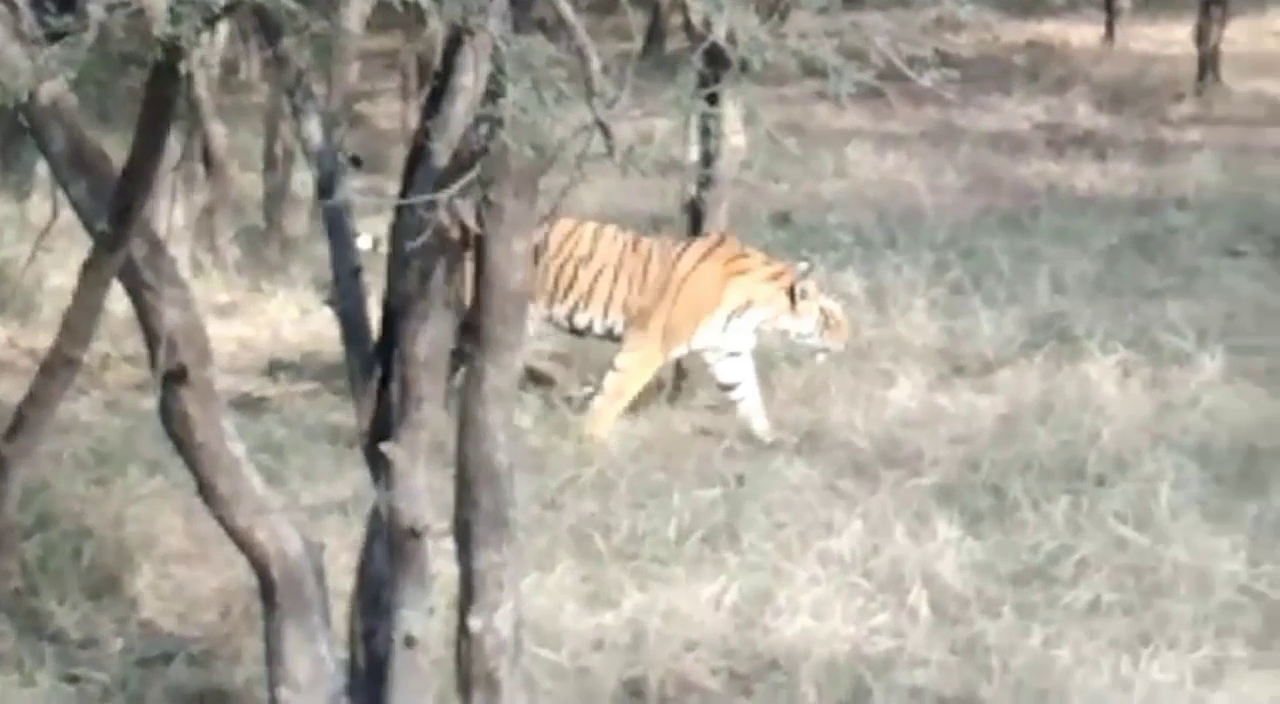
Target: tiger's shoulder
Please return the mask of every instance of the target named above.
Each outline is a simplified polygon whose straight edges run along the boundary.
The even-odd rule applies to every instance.
[[[825,350],[841,350],[850,338],[851,326],[841,301],[818,281],[813,264],[809,259],[791,260],[776,256],[731,233],[711,233],[689,239],[677,259],[671,284],[684,290],[669,301],[673,313],[682,308],[706,309],[709,317],[722,318],[725,322],[715,324],[727,334],[757,328],[783,331],[798,342]],[[718,301],[713,314],[706,301]]]

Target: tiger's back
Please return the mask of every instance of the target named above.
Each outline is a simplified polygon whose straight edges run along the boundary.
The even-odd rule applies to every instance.
[[[620,342],[630,322],[646,308],[661,289],[662,282],[670,274],[672,264],[679,256],[684,244],[682,240],[668,236],[647,236],[614,224],[570,218],[562,218],[537,231],[533,248],[534,282],[531,303],[534,315],[571,334]]]

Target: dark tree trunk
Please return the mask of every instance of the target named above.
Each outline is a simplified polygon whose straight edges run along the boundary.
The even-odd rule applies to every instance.
[[[1198,8],[1194,34],[1197,56],[1197,66],[1194,89],[1197,96],[1203,95],[1209,87],[1224,84],[1221,69],[1221,46],[1229,16],[1229,0],[1198,0]]]
[[[733,179],[745,155],[746,139],[739,109],[726,83],[735,66],[733,54],[727,39],[710,35],[695,54],[696,72],[694,95],[695,101],[688,128],[688,158],[694,168],[693,177],[683,206],[687,237],[698,237],[705,233],[723,231],[729,229],[729,202]],[[690,379],[686,364],[679,360],[673,364],[666,402],[673,403],[682,395]]]

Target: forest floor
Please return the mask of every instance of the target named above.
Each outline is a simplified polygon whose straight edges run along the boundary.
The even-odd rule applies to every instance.
[[[1273,470],[1280,450],[1280,11],[1235,18],[1223,49],[1228,89],[1203,102],[1184,99],[1193,70],[1188,18],[1133,17],[1112,53],[1099,48],[1097,16],[963,22],[905,12],[866,18],[912,27],[939,48],[925,66],[937,90],[888,80],[890,93],[857,89],[838,71],[759,75],[742,88],[752,140],[732,216],[744,236],[779,254],[813,257],[825,284],[843,298],[856,330],[850,349],[817,365],[776,344],[760,351],[769,407],[785,442],[766,450],[752,443],[712,388],[675,407],[650,406],[624,418],[611,444],[594,450],[570,441],[577,418],[532,392],[517,411],[529,446],[518,475],[527,673],[542,701],[819,702],[1263,702],[1280,700],[1280,481]],[[203,508],[156,420],[153,390],[135,324],[118,290],[88,362],[39,458],[40,475],[23,499],[28,599],[0,606],[0,687],[10,701],[264,701],[259,612],[251,572]],[[229,274],[195,276],[232,417],[257,463],[308,534],[324,543],[336,624],[342,624],[370,489],[357,452],[336,327],[324,303],[323,245],[316,239],[312,268],[264,287]],[[682,126],[671,80],[645,74],[617,128],[636,165],[628,170],[595,158],[566,211],[646,227],[677,224]],[[30,270],[18,275],[32,240],[8,236],[0,250],[0,403],[8,408],[24,389],[66,303],[86,237],[64,214]],[[365,96],[366,129],[352,138],[375,165],[360,178],[362,228],[384,232],[400,158],[393,89]],[[455,585],[449,463],[435,473],[437,628],[431,646],[444,674],[451,669]],[[243,152],[243,212],[257,213],[256,119],[228,111]],[[600,373],[608,345],[577,344],[583,376]],[[11,231],[44,218],[1,201],[0,213]],[[820,34],[798,17],[790,41]]]

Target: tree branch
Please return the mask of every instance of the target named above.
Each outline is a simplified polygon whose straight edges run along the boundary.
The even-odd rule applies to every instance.
[[[10,563],[17,541],[12,520],[19,492],[19,472],[38,447],[63,398],[82,367],[84,356],[95,334],[109,288],[127,255],[132,232],[150,197],[182,90],[181,64],[184,52],[175,44],[165,43],[147,78],[130,150],[107,205],[107,214],[80,269],[75,289],[55,336],[46,351],[27,390],[14,411],[0,441],[0,559]]]
[[[558,16],[568,29],[573,46],[584,74],[585,98],[595,126],[603,139],[606,152],[611,159],[616,158],[616,145],[613,131],[604,114],[616,110],[627,90],[619,91],[610,107],[604,107],[604,95],[609,91],[608,82],[604,74],[603,64],[598,51],[584,25],[568,0],[550,0]]]

